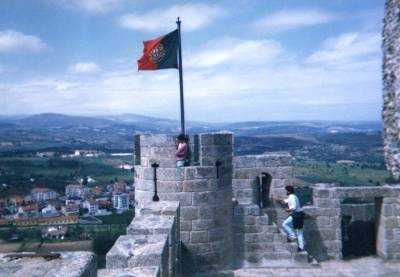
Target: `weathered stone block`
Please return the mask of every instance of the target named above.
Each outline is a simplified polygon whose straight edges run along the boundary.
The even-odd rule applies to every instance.
[[[331,207],[331,203],[333,203],[331,199],[323,198],[317,198],[314,200],[314,204],[318,207],[325,208]]]
[[[209,238],[208,237],[208,232],[206,231],[191,231],[190,234],[190,243],[204,243],[208,242]]]
[[[92,252],[77,251],[75,252],[60,252],[61,256],[60,258],[54,260],[48,261],[42,258],[33,258],[11,259],[4,256],[15,253],[0,253],[0,276],[8,277],[9,276],[21,277],[30,276],[63,276],[86,277],[96,276],[96,261],[95,256]],[[34,254],[31,252],[24,252],[29,253]]]
[[[135,218],[127,228],[127,234],[132,235],[143,235],[162,234],[166,234],[170,232],[174,223],[174,218],[171,216],[154,216],[151,215],[147,216],[139,216]]]
[[[136,246],[133,251],[133,255],[128,259],[128,267],[133,267],[154,266],[159,266],[162,272],[168,269],[163,269],[163,260],[168,258],[168,254],[167,239],[166,237],[165,243],[153,244],[145,244]]]
[[[159,181],[183,181],[184,179],[184,175],[185,171],[184,168],[179,167],[171,168],[163,168],[159,167],[157,171],[157,177]]]
[[[181,241],[186,244],[190,242],[190,232],[188,231],[181,231],[180,234]]]
[[[183,188],[183,182],[181,181],[158,181],[157,186],[158,191],[161,192],[165,192],[169,193],[174,192],[182,192]]]
[[[135,267],[137,268],[106,269],[102,269],[98,270],[97,275],[99,277],[161,277],[160,271],[159,267]]]
[[[216,167],[214,166],[201,166],[197,167],[196,168],[196,178],[201,179],[207,178],[205,179],[212,178],[216,178]]]
[[[140,136],[140,143],[141,147],[152,146],[150,147],[159,146],[174,146],[175,144],[175,139],[174,137],[170,135],[160,134],[143,134],[141,135]]]
[[[208,253],[212,251],[211,244],[209,243],[191,243],[187,244],[188,249],[193,253]]]
[[[286,179],[272,179],[271,182],[271,187],[274,188],[283,188],[288,185],[290,185],[290,180]]]
[[[199,141],[200,145],[212,145],[213,143],[213,135],[211,134],[199,134]]]
[[[253,156],[235,156],[233,159],[233,167],[236,168],[244,168],[248,167],[250,168],[255,167],[256,163],[256,158]]]
[[[252,225],[256,224],[256,218],[258,217],[254,216],[246,216],[244,219],[244,224],[248,225]]]
[[[328,198],[330,195],[330,191],[329,189],[321,188],[314,188],[313,193],[314,197],[323,198]]]
[[[152,201],[152,202],[147,203],[145,207],[141,208],[138,212],[139,215],[160,215],[175,216],[179,215],[179,202],[177,201],[160,201],[156,202]]]
[[[226,228],[221,228],[217,229],[213,229],[209,230],[208,234],[209,236],[209,242],[222,240],[226,237],[225,236],[229,235],[227,232]]]
[[[214,210],[215,210],[219,207],[213,206],[201,206],[199,209],[199,218],[202,219],[213,219],[214,217]]]
[[[159,193],[160,200],[165,201],[179,201],[181,206],[188,206],[192,205],[192,194],[189,192],[185,192],[179,193]]]
[[[204,191],[208,190],[209,186],[207,180],[203,179],[200,179],[196,180],[187,180],[183,182],[183,191],[195,192]]]
[[[320,229],[319,232],[319,234],[323,240],[336,240],[336,230],[328,229]]]
[[[182,220],[194,220],[198,219],[199,215],[199,211],[198,207],[195,207],[185,206],[181,208],[181,214]]]
[[[214,145],[226,145],[231,146],[233,141],[233,137],[231,133],[216,133],[218,134],[213,134],[213,141]]]
[[[192,229],[192,221],[190,220],[183,220],[183,217],[180,222],[180,230],[185,231],[191,231]]]
[[[192,230],[208,230],[214,228],[215,226],[214,220],[210,219],[200,219],[198,220],[193,220],[192,223]]]
[[[213,199],[214,195],[212,192],[193,192],[192,204],[195,205],[206,205],[212,203],[214,198]]]

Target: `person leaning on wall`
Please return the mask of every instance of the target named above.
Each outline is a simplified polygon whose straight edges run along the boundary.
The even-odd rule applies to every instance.
[[[180,134],[177,138],[176,143],[176,161],[177,167],[183,167],[187,165],[188,161],[188,152],[189,148],[188,143],[188,138],[184,134]]]

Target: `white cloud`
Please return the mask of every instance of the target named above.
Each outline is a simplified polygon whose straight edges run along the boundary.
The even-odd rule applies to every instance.
[[[254,26],[262,30],[269,31],[280,31],[292,29],[317,25],[327,23],[335,20],[335,16],[331,14],[324,11],[317,10],[311,9],[307,9],[303,10],[284,10],[276,12],[272,14],[268,14],[264,17],[254,22]]]
[[[72,8],[85,11],[86,12],[93,14],[104,14],[113,10],[118,7],[123,0],[53,0],[56,4],[60,4],[67,8]]]
[[[27,35],[17,31],[11,30],[6,30],[4,31],[0,31],[0,52],[5,52],[12,53],[10,52],[25,53],[38,53],[43,51],[49,48],[40,38],[32,35]]]
[[[186,4],[182,5],[176,5],[166,9],[160,9],[151,11],[143,14],[135,13],[127,14],[120,17],[118,21],[119,25],[126,28],[147,32],[152,31],[166,31],[172,29],[178,16],[182,21],[182,31],[193,31],[205,27],[225,13],[223,11],[219,6],[203,4]]]
[[[307,61],[311,63],[347,63],[362,58],[365,62],[365,58],[374,55],[380,54],[381,50],[381,36],[377,33],[362,33],[352,32],[350,33],[346,33],[334,38],[328,38],[323,44],[322,48],[311,55]]]
[[[236,63],[258,64],[265,63],[282,53],[282,47],[278,42],[270,40],[246,40],[231,38],[222,38],[202,46],[200,51],[188,57],[186,65],[190,67],[211,67],[226,63],[231,63],[238,64]]]
[[[243,39],[227,37],[210,42],[195,49],[186,48],[184,55],[184,79],[187,120],[210,121],[241,121],[245,120],[342,119],[377,119],[380,115],[381,92],[379,37],[379,33],[349,33],[330,38],[320,45],[314,46],[314,53],[308,57],[303,57],[289,53],[276,41],[259,39]],[[144,114],[179,119],[179,86],[177,70],[166,70],[137,72],[133,69],[131,60],[115,62],[110,68],[105,66],[94,75],[84,74],[67,74],[63,77],[21,81],[14,84],[0,84],[3,88],[3,112],[10,113],[21,112],[21,106],[28,106],[29,112],[56,112],[83,114],[130,113]],[[90,62],[81,62],[70,67],[71,72],[75,69],[86,71]]]
[[[69,72],[77,74],[84,73],[95,73],[100,71],[101,70],[99,66],[95,63],[91,62],[80,62],[71,66],[70,65]]]

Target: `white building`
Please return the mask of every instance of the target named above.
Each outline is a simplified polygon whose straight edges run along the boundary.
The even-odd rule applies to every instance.
[[[43,208],[41,212],[42,214],[42,216],[57,216],[59,213],[53,205],[49,204],[44,208]]]
[[[31,190],[31,194],[30,194],[32,201],[39,202],[50,200],[52,199],[56,199],[58,195],[58,193],[53,190],[51,190],[47,188],[42,188],[38,187]]]
[[[85,200],[87,201],[83,202],[83,207],[87,209],[88,209],[89,214],[96,214],[98,212],[99,208],[97,201],[93,199],[89,199],[91,200]]]
[[[133,165],[126,163],[121,163],[119,166],[119,168],[126,170],[131,170],[135,167]]]
[[[65,188],[65,194],[67,197],[68,198],[82,198],[84,193],[84,187],[81,185],[74,184],[72,185],[67,185]]]
[[[120,194],[117,194],[113,195],[113,206],[117,211],[119,213],[129,209],[129,198],[128,194],[124,193]]]

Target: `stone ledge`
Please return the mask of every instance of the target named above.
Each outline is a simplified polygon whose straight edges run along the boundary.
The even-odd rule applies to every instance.
[[[56,252],[61,254],[60,258],[48,261],[43,258],[23,258],[12,260],[4,256],[13,253],[0,253],[0,276],[43,276],[54,277],[58,276],[69,277],[96,277],[96,264],[95,255],[90,252],[76,251],[78,252]]]
[[[97,276],[100,277],[160,277],[160,271],[158,267],[135,267],[137,268],[113,269],[103,269],[99,270]]]
[[[162,266],[163,255],[168,255],[167,251],[168,245],[168,235],[164,234],[159,235],[153,235],[149,236],[139,235],[134,236],[130,235],[120,236],[106,256],[106,267],[111,269],[116,268],[121,268],[145,266]]]

